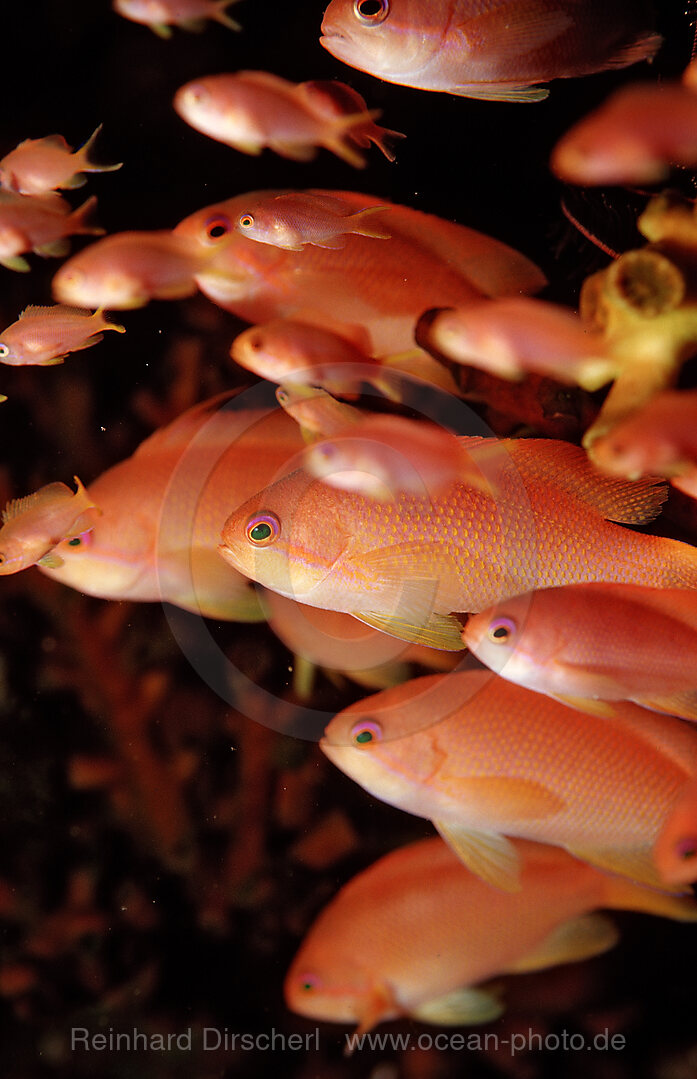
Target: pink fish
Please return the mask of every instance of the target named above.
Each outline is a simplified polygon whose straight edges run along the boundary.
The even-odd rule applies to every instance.
[[[21,257],[24,253],[32,251],[44,257],[51,256],[59,257],[65,255],[69,249],[67,237],[76,234],[101,235],[105,230],[88,223],[98,200],[93,196],[77,209],[71,212],[69,205],[57,195],[31,196],[0,190],[0,263],[8,268],[22,272],[30,271],[29,263]]]
[[[396,159],[391,146],[394,142],[406,137],[403,133],[381,127],[371,118],[375,113],[368,111],[366,101],[356,90],[345,83],[335,80],[303,82],[305,98],[314,110],[328,116],[346,116],[363,112],[366,120],[351,127],[346,136],[355,145],[366,148],[373,142],[390,162]]]
[[[176,26],[196,32],[204,30],[206,20],[215,21],[233,30],[241,30],[240,26],[226,13],[226,9],[238,0],[113,0],[113,9],[129,20],[146,25],[162,38],[169,38],[172,33],[171,27]]]
[[[618,424],[607,434],[595,441],[592,448],[593,462],[600,468],[607,472],[633,479],[649,474],[670,477],[677,485],[683,474],[697,469],[697,391],[666,391],[656,396],[643,407]]]
[[[345,247],[345,237],[350,234],[390,240],[390,234],[386,227],[372,220],[374,214],[390,208],[380,204],[353,212],[348,211],[341,199],[304,192],[297,192],[252,199],[236,220],[235,228],[250,239],[294,251],[301,250],[308,244],[331,249],[339,249]]]
[[[106,320],[101,309],[94,312],[78,308],[57,305],[52,307],[28,306],[20,315],[17,321],[8,326],[0,335],[0,363],[7,365],[51,365],[59,363],[71,352],[88,348],[103,340],[103,332],[110,329],[123,334],[126,328]]]
[[[355,167],[364,167],[365,160],[356,147],[375,141],[388,156],[384,137],[397,134],[378,127],[374,122],[377,112],[367,110],[364,100],[348,88],[343,97],[326,91],[324,82],[295,84],[270,73],[261,71],[241,71],[236,73],[202,77],[182,86],[175,95],[174,108],[183,119],[198,131],[245,153],[257,155],[266,147],[291,160],[306,161],[315,158],[318,146],[324,147]]]
[[[78,478],[74,477],[77,488],[76,493],[61,482],[48,484],[32,494],[9,502],[3,511],[0,532],[0,575],[13,574],[36,564],[48,567],[62,566],[62,559],[55,549],[62,541],[91,531],[101,512]]]
[[[392,83],[488,100],[523,102],[543,100],[549,92],[536,84],[559,78],[575,77],[626,66],[654,56],[662,41],[653,31],[651,6],[642,0],[616,0],[611,5],[600,0],[498,0],[494,3],[477,0],[331,0],[323,18],[321,44],[334,56],[353,67]]]
[[[38,139],[26,139],[0,161],[0,184],[6,189],[27,195],[41,194],[58,189],[77,188],[86,183],[82,173],[88,172],[93,173],[115,171],[122,167],[122,163],[102,166],[94,164],[90,159],[90,153],[101,130],[101,123],[82,147],[74,153],[62,135],[53,135]]]

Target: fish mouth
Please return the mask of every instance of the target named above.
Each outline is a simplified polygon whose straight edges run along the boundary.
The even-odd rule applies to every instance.
[[[330,31],[321,35],[319,41],[320,45],[326,49],[329,53],[339,59],[349,62],[347,59],[352,53],[352,43],[351,38],[342,33]]]

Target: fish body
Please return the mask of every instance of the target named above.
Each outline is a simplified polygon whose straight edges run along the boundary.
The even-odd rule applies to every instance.
[[[695,868],[697,864],[697,779],[693,779],[683,792],[679,800],[663,826],[654,846],[654,860],[660,876],[665,885],[678,886],[691,883],[695,878]]]
[[[626,66],[653,56],[662,42],[660,36],[653,32],[650,5],[623,0],[609,5],[598,0],[381,0],[376,4],[366,0],[332,0],[323,17],[321,44],[339,60],[388,82],[488,100],[540,101],[549,93],[536,85],[558,78],[575,77]]]
[[[662,886],[651,853],[658,834],[697,772],[697,731],[680,720],[648,711],[626,702],[617,702],[612,719],[587,714],[480,670],[422,677],[367,698],[337,714],[328,726],[319,746],[334,764],[375,796],[410,813],[429,818],[470,869],[498,887],[514,890],[519,884],[519,858],[506,837],[524,838],[559,846],[591,864],[651,886]]]
[[[237,508],[225,523],[221,553],[235,568],[268,587],[307,604],[341,610],[406,640],[459,650],[461,626],[452,612],[477,612],[502,599],[537,588],[589,581],[624,581],[656,587],[693,587],[697,578],[697,549],[679,541],[635,533],[613,522],[636,523],[655,517],[667,491],[653,482],[609,481],[591,466],[583,450],[562,441],[526,439],[502,441],[462,437],[460,441],[491,490],[487,492],[460,482],[433,499],[403,493],[387,504],[353,492],[336,490],[298,469]],[[258,544],[250,522],[258,515],[273,515],[273,533]]]
[[[20,256],[31,251],[43,256],[61,256],[67,254],[67,237],[76,234],[100,235],[104,230],[88,223],[96,205],[96,199],[94,195],[74,211],[57,195],[31,196],[0,190],[0,263],[8,268],[24,272],[29,269],[29,264]]]
[[[308,244],[331,249],[344,248],[346,234],[353,234],[375,238],[390,239],[390,233],[382,226],[373,222],[372,216],[387,208],[379,204],[356,212],[349,211],[340,199],[308,193],[287,193],[251,202],[236,219],[235,228],[252,240],[294,251],[300,251]]]
[[[0,575],[14,574],[35,564],[60,566],[61,562],[59,555],[53,551],[65,539],[69,539],[92,529],[101,512],[78,478],[74,477],[77,487],[76,493],[63,483],[52,483],[23,498],[12,500],[3,511],[0,532]]]
[[[426,347],[430,346],[450,359],[465,365],[478,367],[500,377],[514,379],[531,372],[594,390],[614,377],[616,365],[603,355],[606,350],[600,334],[591,331],[575,313],[558,305],[526,297],[506,297],[466,308],[428,312],[417,328],[417,339]]]
[[[76,544],[62,543],[57,550],[64,563],[60,568],[47,570],[48,575],[85,593],[111,599],[126,599],[153,602],[163,600],[211,617],[258,620],[263,616],[256,595],[247,582],[220,559],[215,549],[231,498],[240,501],[261,482],[268,481],[303,444],[296,425],[279,410],[228,408],[229,393],[201,403],[146,439],[130,457],[107,470],[90,485],[90,493],[104,511],[91,533]]]
[[[204,29],[207,20],[215,21],[231,29],[240,30],[240,26],[226,13],[226,9],[238,0],[113,0],[113,8],[119,14],[132,21],[148,26],[161,38],[170,38],[173,26],[198,32]]]
[[[323,909],[307,933],[285,979],[284,996],[290,1010],[320,1020],[358,1024],[361,1032],[383,1021],[404,1016],[447,1025],[492,1020],[505,1009],[491,987],[472,988],[499,975],[539,969],[597,954],[612,945],[615,934],[608,919],[588,914],[599,907],[644,911],[694,921],[696,908],[693,900],[663,895],[622,879],[611,877],[555,847],[519,840],[511,842],[521,862],[521,889],[513,894],[493,889],[467,870],[440,838],[428,838],[389,853],[350,880]]]
[[[102,166],[94,164],[90,159],[90,152],[101,130],[101,123],[83,146],[74,153],[62,135],[53,135],[38,139],[26,139],[0,161],[0,186],[24,195],[36,195],[59,189],[68,189],[82,186],[85,182],[82,172],[111,172],[122,167],[121,163]]]
[[[94,312],[60,305],[50,307],[29,306],[20,315],[17,321],[8,326],[0,335],[0,363],[8,365],[51,365],[61,362],[64,357],[71,352],[88,348],[102,340],[103,332],[110,329],[120,333],[126,332],[124,327],[106,320],[101,309]]]
[[[464,643],[476,657],[507,680],[593,710],[596,701],[631,700],[639,704],[697,721],[697,592],[686,589],[657,589],[628,584],[594,583],[546,589],[515,597],[469,618],[462,635]]]
[[[466,305],[485,296],[537,291],[546,283],[542,274],[528,259],[499,242],[470,229],[415,210],[356,192],[313,190],[309,193],[339,199],[349,212],[379,205],[389,206],[390,243],[375,243],[371,238],[348,234],[343,249],[336,251],[310,246],[298,253],[251,240],[234,229],[234,223],[252,199],[284,193],[279,191],[253,192],[204,208],[182,221],[173,232],[213,256],[194,279],[208,298],[253,324],[277,318],[297,318],[340,332],[354,339],[360,334],[369,353],[387,354],[413,348],[413,325],[426,307]]]
[[[315,158],[318,147],[324,147],[355,167],[363,167],[366,163],[356,146],[368,145],[368,137],[383,147],[382,130],[374,124],[375,112],[369,111],[360,95],[341,98],[316,88],[317,83],[295,84],[271,73],[260,71],[243,71],[196,79],[182,86],[174,96],[174,108],[183,119],[198,131],[245,153],[257,155],[266,147],[290,160],[305,161]],[[341,106],[342,99],[350,108]]]
[[[152,299],[179,299],[196,293],[195,273],[204,265],[204,254],[199,248],[165,230],[152,232],[132,231],[111,235],[85,248],[66,262],[54,276],[52,286],[54,295],[61,303],[87,307],[115,309],[128,309],[142,306]]]
[[[697,164],[697,95],[688,87],[678,84],[642,84],[622,87],[608,98],[600,107],[573,126],[555,146],[550,163],[553,172],[564,181],[585,186],[601,185],[654,184],[668,177],[671,165],[694,168]]]
[[[489,489],[481,472],[456,436],[433,423],[421,422],[398,416],[372,416],[329,439],[316,442],[307,448],[302,457],[302,466],[309,474],[338,489],[356,492],[381,501],[393,501],[401,493],[430,497],[438,496],[450,490],[456,482],[467,483],[485,491]]]

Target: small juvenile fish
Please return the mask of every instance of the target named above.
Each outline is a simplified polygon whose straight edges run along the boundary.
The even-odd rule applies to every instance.
[[[63,561],[53,550],[61,541],[91,530],[102,511],[97,507],[76,475],[73,481],[78,485],[75,493],[66,485],[59,482],[48,484],[29,496],[9,501],[2,513],[2,526],[0,530],[0,575],[13,574],[36,564],[48,567],[60,567]]]
[[[375,238],[390,239],[390,233],[379,224],[372,223],[372,215],[390,208],[382,205],[372,206],[352,213],[340,199],[306,192],[291,192],[250,201],[236,220],[235,228],[248,238],[258,242],[293,251],[301,250],[306,244],[332,249],[339,249],[345,246],[345,236],[353,234]]]
[[[570,384],[576,383],[589,390],[595,390],[614,377],[617,365],[603,356],[605,349],[601,335],[588,329],[577,315],[570,310],[548,302],[525,297],[513,297],[487,301],[461,309],[434,310],[425,314],[417,325],[416,340],[424,347],[431,347],[448,358],[464,365],[479,367],[502,378],[516,379],[533,372]]]
[[[290,386],[319,386],[338,396],[360,394],[362,383],[368,383],[388,398],[401,400],[401,393],[395,375],[405,375],[442,387],[446,392],[457,393],[457,387],[444,367],[419,349],[384,357],[373,357],[352,340],[329,329],[296,319],[278,319],[247,329],[235,339],[230,350],[231,357],[239,364],[263,378],[283,385],[286,389]]]
[[[563,181],[586,186],[609,185],[654,184],[667,178],[672,165],[693,168],[697,165],[697,94],[684,85],[667,83],[653,84],[642,83],[624,87],[612,94],[600,107],[573,126],[554,147],[550,162],[552,171]]]
[[[68,253],[69,247],[67,237],[76,234],[101,235],[105,230],[88,223],[97,201],[94,195],[73,212],[67,203],[58,195],[31,196],[0,190],[0,263],[7,268],[22,272],[30,271],[29,263],[21,256],[25,253],[33,251],[43,257],[61,257]]]
[[[340,490],[353,491],[379,501],[394,501],[401,492],[430,498],[442,495],[458,481],[488,492],[490,488],[483,474],[456,436],[433,423],[421,422],[398,416],[371,416],[328,439],[316,442],[305,450],[301,459],[302,465],[309,474]]]
[[[634,480],[646,474],[669,477],[678,486],[683,473],[690,472],[697,468],[697,391],[666,391],[656,396],[645,406],[617,424],[612,431],[595,441],[592,448],[593,462],[602,470]]]
[[[205,29],[206,20],[215,21],[233,30],[241,30],[240,26],[226,13],[226,9],[238,0],[113,0],[113,6],[115,11],[129,20],[148,26],[159,36],[164,39],[171,37],[173,25],[189,31],[199,32]]]
[[[142,306],[152,299],[180,299],[196,293],[195,273],[203,268],[205,257],[200,248],[183,238],[163,230],[151,232],[132,231],[111,235],[85,248],[65,263],[54,276],[52,284],[54,297],[63,304],[112,309],[128,309]]]
[[[282,409],[297,423],[305,441],[310,442],[345,431],[350,427],[361,422],[365,414],[360,410],[342,401],[337,400],[320,387],[290,385],[277,387],[276,397]]]
[[[486,100],[521,102],[541,101],[549,94],[537,84],[560,78],[576,77],[627,66],[654,56],[663,39],[652,30],[652,7],[643,0],[616,0],[611,5],[600,0],[499,0],[495,4],[472,0],[331,0],[323,18],[321,44],[339,60],[388,82]]]
[[[378,112],[367,110],[364,99],[350,91],[343,99],[321,90],[323,83],[295,84],[270,73],[259,71],[243,71],[199,78],[182,86],[175,95],[173,105],[178,114],[195,129],[244,153],[257,156],[266,147],[286,158],[298,161],[313,160],[319,147],[326,148],[354,167],[364,167],[365,159],[356,147],[367,145],[369,139],[376,142],[387,155],[383,136],[397,135],[373,124]]]
[[[469,618],[462,635],[464,643],[480,661],[510,681],[561,700],[583,710],[612,715],[613,708],[604,702],[626,700],[687,719],[697,720],[697,592],[689,589],[658,589],[629,584],[590,583],[546,589],[514,597]]]
[[[102,127],[101,123],[82,147],[74,153],[62,135],[53,135],[38,139],[26,139],[0,161],[0,184],[3,188],[27,195],[41,194],[58,189],[70,189],[83,186],[86,181],[82,173],[112,172],[121,168],[123,163],[108,165],[97,165],[90,160],[90,153]]]
[[[519,885],[519,856],[508,837],[525,838],[560,846],[583,861],[652,887],[665,887],[654,864],[653,850],[658,834],[697,775],[697,729],[676,718],[651,712],[627,702],[617,702],[612,719],[584,713],[479,669],[419,678],[367,698],[340,712],[329,724],[319,746],[332,762],[377,798],[413,814],[428,818],[470,869],[498,888],[515,891]],[[690,878],[697,879],[697,859]]]
[[[284,986],[285,1002],[292,1011],[320,1020],[358,1024],[359,1035],[386,1020],[408,1015],[422,1022],[456,1025],[492,1021],[505,1010],[492,986],[478,986],[493,977],[542,969],[596,955],[614,945],[617,933],[607,917],[589,913],[599,907],[640,911],[690,922],[697,919],[695,900],[663,894],[606,874],[573,858],[561,849],[518,839],[511,842],[521,863],[521,890],[513,894],[492,889],[464,867],[441,839],[431,837],[390,852],[345,884],[312,924],[289,969]]]
[[[666,488],[651,481],[611,481],[593,468],[583,450],[568,443],[541,439],[500,440],[460,436],[461,444],[489,483],[492,494],[460,482],[435,498],[403,494],[386,504],[353,492],[335,490],[298,468],[234,510],[224,526],[221,554],[237,569],[269,588],[308,604],[342,611],[403,639],[457,651],[461,648],[461,625],[453,612],[477,612],[500,600],[536,588],[588,581],[625,581],[657,587],[694,587],[697,582],[697,549],[680,541],[633,532],[612,522],[637,523],[654,518],[666,496]]]
[[[103,339],[103,331],[110,329],[123,334],[126,328],[105,319],[101,308],[93,313],[87,310],[60,305],[52,307],[29,306],[22,312],[17,320],[0,333],[0,363],[8,365],[54,365],[62,362],[69,353],[91,347]]]
[[[368,148],[373,142],[390,162],[395,162],[395,155],[392,148],[393,143],[407,136],[402,133],[379,126],[372,118],[376,113],[372,110],[368,110],[365,99],[354,89],[347,84],[336,80],[318,80],[301,83],[308,104],[313,110],[328,116],[337,117],[353,115],[363,113],[366,118],[363,123],[357,123],[346,132],[346,137],[352,143],[363,148]]]

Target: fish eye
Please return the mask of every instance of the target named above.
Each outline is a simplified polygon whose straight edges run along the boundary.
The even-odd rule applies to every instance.
[[[304,973],[300,975],[298,980],[300,988],[305,992],[309,992],[320,987],[320,979],[315,975],[311,973]]]
[[[683,861],[688,861],[694,859],[697,855],[697,838],[692,837],[680,840],[676,845],[676,853],[679,859]]]
[[[10,350],[8,346],[3,343],[0,343],[0,359],[3,359],[9,355]]]
[[[4,564],[6,560],[6,556],[4,552],[0,552],[0,565]]]
[[[82,533],[67,540],[67,545],[74,548],[87,546],[92,540],[91,529]]]
[[[231,224],[229,218],[224,215],[215,215],[206,221],[204,227],[205,235],[209,240],[214,241],[221,239],[231,231]]]
[[[353,10],[355,15],[360,22],[367,26],[373,26],[379,24],[388,16],[390,8],[389,0],[354,0]]]
[[[350,736],[353,743],[360,747],[382,740],[382,728],[377,722],[370,720],[362,720],[354,724],[351,729]]]
[[[238,223],[241,228],[246,230],[252,228],[255,222],[253,215],[247,213],[240,216]]]
[[[490,641],[497,644],[503,644],[508,642],[511,637],[515,634],[517,628],[515,623],[512,619],[506,618],[498,618],[491,622],[487,631],[487,635]]]
[[[264,547],[269,545],[279,536],[281,527],[279,519],[272,513],[254,514],[247,522],[245,529],[245,534],[249,542],[258,547]]]

